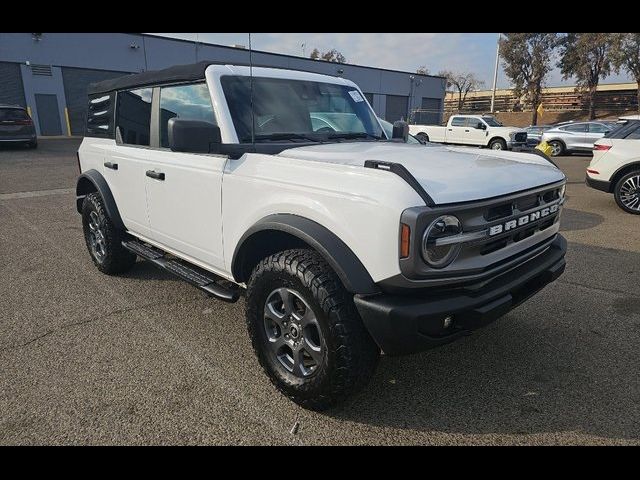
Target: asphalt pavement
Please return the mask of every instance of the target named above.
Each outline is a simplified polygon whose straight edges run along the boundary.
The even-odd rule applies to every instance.
[[[42,139],[36,151],[13,147],[0,149],[0,431],[0,444],[328,444],[452,445],[475,444],[640,444],[640,295],[640,217],[621,212],[611,196],[585,187],[583,178],[589,156],[560,157],[557,161],[569,178],[561,228],[569,243],[566,272],[559,280],[493,324],[448,346],[407,357],[383,357],[371,384],[347,405],[325,414],[305,411],[276,392],[256,363],[245,329],[242,300],[232,305],[209,299],[196,289],[141,261],[126,276],[108,277],[95,270],[86,250],[73,189],[78,171],[75,153],[80,139]]]

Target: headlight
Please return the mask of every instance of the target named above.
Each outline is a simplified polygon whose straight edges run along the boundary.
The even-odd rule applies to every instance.
[[[429,266],[436,268],[444,268],[455,260],[461,248],[461,243],[456,243],[448,244],[439,241],[451,236],[462,234],[462,227],[460,222],[455,216],[447,215],[443,215],[434,220],[425,231],[422,244],[422,251],[423,257]]]
[[[561,199],[565,197],[566,184],[561,187],[559,192],[559,196]]]

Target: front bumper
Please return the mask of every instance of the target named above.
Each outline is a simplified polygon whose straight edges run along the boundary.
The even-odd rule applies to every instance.
[[[479,289],[467,288],[449,289],[436,294],[415,296],[380,294],[354,297],[355,304],[369,332],[383,351],[389,355],[399,355],[418,352],[450,342],[480,327],[484,326],[503,315],[536,293],[563,273],[565,268],[566,240],[559,234],[547,250],[517,267],[498,276]],[[443,327],[446,316],[453,316],[453,323],[447,328]]]
[[[525,149],[527,148],[527,144],[525,140],[525,142],[507,141],[507,149],[516,151],[520,150]]]
[[[611,182],[607,181],[594,179],[586,175],[585,179],[585,183],[590,187],[604,192],[611,193]]]

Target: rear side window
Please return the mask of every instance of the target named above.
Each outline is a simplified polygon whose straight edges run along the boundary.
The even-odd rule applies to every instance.
[[[466,120],[466,118],[464,117],[455,117],[452,119],[451,126],[461,126],[459,127],[465,126]]]
[[[169,148],[168,133],[168,121],[172,118],[177,118],[195,120],[200,120],[215,123],[215,119],[208,89],[205,83],[184,85],[162,87],[160,91],[160,141],[161,147]]]
[[[116,121],[116,125],[122,143],[126,144],[146,146],[150,146],[150,130],[151,112],[152,88],[143,88],[129,91],[120,91],[117,96]]]
[[[570,125],[560,128],[563,130],[573,132],[586,132],[586,130],[587,124],[573,124],[575,125]]]
[[[90,95],[87,110],[86,129],[85,136],[98,137],[113,138],[113,111],[115,100],[115,93],[111,92],[110,93]]]
[[[8,122],[29,120],[28,114],[24,110],[15,108],[5,108],[0,110],[0,122],[6,121]]]

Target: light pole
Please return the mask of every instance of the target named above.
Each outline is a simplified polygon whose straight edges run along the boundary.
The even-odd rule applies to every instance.
[[[494,113],[495,100],[496,88],[497,79],[499,63],[500,47],[500,43],[501,33],[499,33],[498,38],[496,54],[495,68],[494,71],[493,84],[491,102],[491,113]]]

